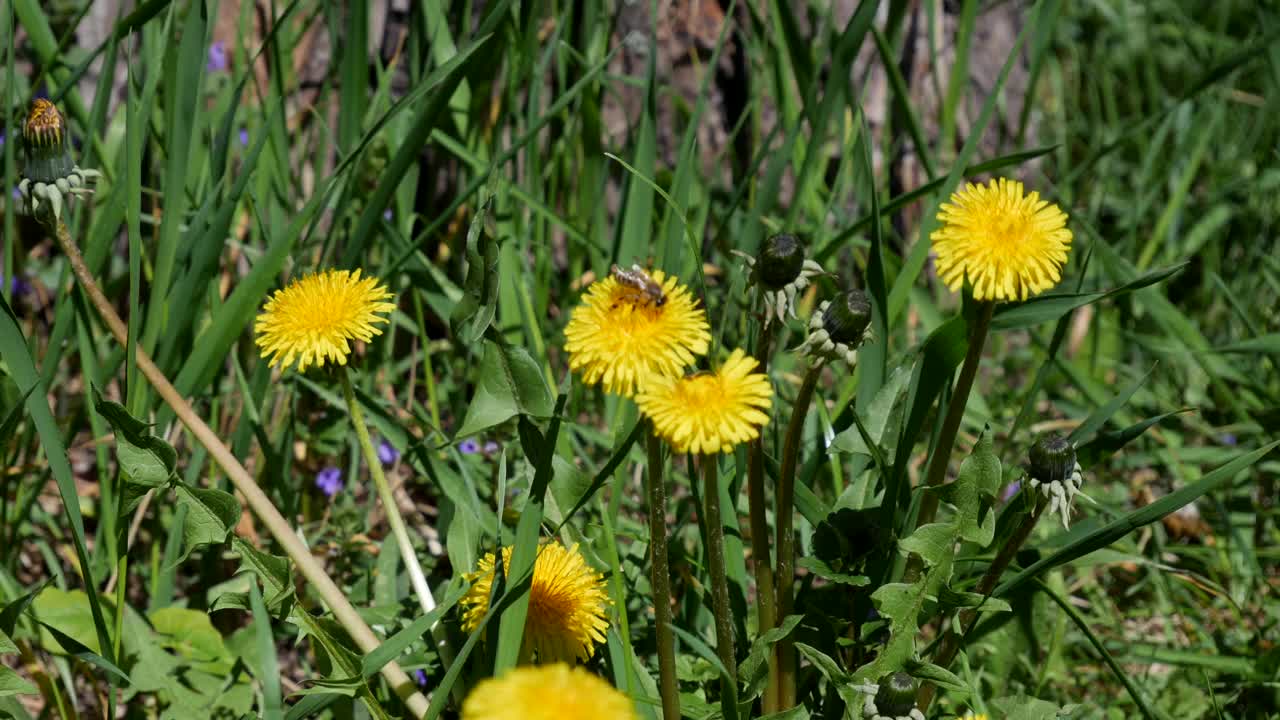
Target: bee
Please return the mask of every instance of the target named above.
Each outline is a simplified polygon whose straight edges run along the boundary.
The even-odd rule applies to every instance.
[[[642,304],[660,307],[664,305],[666,300],[663,288],[654,280],[637,264],[633,264],[629,271],[615,264],[611,266],[610,274],[619,284],[630,291],[635,297],[633,301]]]

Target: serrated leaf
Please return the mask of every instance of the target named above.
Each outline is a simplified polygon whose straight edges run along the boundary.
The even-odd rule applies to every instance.
[[[184,543],[178,562],[185,560],[193,549],[207,545],[224,543],[231,530],[239,520],[241,509],[240,505],[230,493],[211,488],[200,488],[180,482],[175,485],[178,504],[187,508],[187,516],[183,528]]]
[[[542,370],[524,348],[486,341],[479,379],[462,425],[455,436],[459,438],[466,437],[520,415],[542,418],[549,417],[553,411],[554,399]]]
[[[903,669],[914,678],[931,682],[941,687],[955,691],[966,692],[970,689],[959,677],[938,665],[924,662],[907,662]]]
[[[11,653],[18,653],[19,649],[13,642],[9,635],[0,630],[0,655]]]
[[[794,647],[832,683],[845,683],[849,682],[849,676],[834,659],[817,649],[804,643],[797,642]]]
[[[251,572],[256,574],[270,595],[285,591],[291,591],[293,587],[289,560],[284,557],[272,555],[260,550],[241,538],[236,536],[233,540],[233,550],[240,556],[241,564],[236,573]]]
[[[21,694],[38,694],[38,689],[19,675],[16,671],[0,664],[0,698]]]
[[[499,267],[500,249],[497,243],[483,231],[488,206],[493,196],[491,192],[482,191],[480,203],[469,228],[466,240],[466,253],[468,266],[463,295],[452,311],[449,320],[452,332],[463,345],[471,345],[482,340],[485,332],[491,325],[496,312],[499,286]]]
[[[839,572],[831,568],[823,561],[814,557],[803,557],[797,562],[797,566],[831,582],[859,587],[868,585],[870,581],[868,577],[861,575],[853,575]]]
[[[957,529],[955,523],[932,523],[918,528],[908,537],[899,542],[899,546],[902,551],[917,554],[930,566],[936,566],[952,556],[957,533]]]
[[[995,529],[995,514],[990,509],[1002,482],[1002,463],[995,453],[989,432],[984,432],[972,452],[963,462],[957,480],[941,489],[942,497],[957,508],[957,528],[961,538],[984,547],[992,541]]]
[[[130,482],[149,487],[159,487],[168,481],[176,467],[177,455],[175,449],[162,439],[149,432],[149,425],[131,416],[122,405],[104,399],[95,388],[93,392],[95,409],[110,423],[115,431],[117,456],[121,471],[127,475]]]

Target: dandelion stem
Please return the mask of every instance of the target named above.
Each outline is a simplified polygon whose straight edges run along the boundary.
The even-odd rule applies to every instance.
[[[759,437],[748,443],[747,451],[748,465],[747,481],[753,567],[756,581],[756,597],[758,616],[757,629],[760,634],[776,626],[775,601],[776,601],[764,486],[764,458],[763,439]],[[771,338],[771,324],[766,321],[761,331],[756,357],[760,365],[759,372],[767,373],[768,352]],[[762,700],[762,709],[765,714],[776,712],[776,698],[773,693],[777,688],[776,665],[771,663],[769,667],[770,679]]]
[[[135,345],[136,364],[160,396],[224,472],[249,506],[328,606],[334,616],[364,653],[372,652],[381,644],[339,587],[332,580],[244,467],[217,435],[173,386],[141,346]],[[127,327],[103,293],[87,267],[64,222],[57,221],[55,235],[77,278],[96,310],[120,345],[128,347]],[[415,718],[425,718],[429,704],[397,662],[392,661],[383,666],[381,673]]]
[[[710,573],[712,597],[716,628],[717,652],[727,674],[721,678],[721,701],[736,707],[736,685],[737,671],[733,632],[733,620],[729,602],[723,526],[718,476],[718,458],[713,455],[703,455],[702,460],[704,480],[704,508],[706,529],[708,569]]]
[[[979,302],[976,321],[970,333],[968,349],[948,407],[946,415],[926,475],[925,486],[932,487],[939,485],[944,481],[959,426],[963,418],[968,399],[980,362],[995,306],[995,301]],[[938,493],[925,493],[921,501],[921,507],[917,518],[916,527],[930,523],[936,514],[939,498]]]
[[[1001,548],[975,588],[975,592],[986,598],[992,593],[1004,571],[1008,568],[1017,552],[1028,538],[1047,506],[1047,501],[1037,498],[1035,506]],[[953,660],[971,623],[976,619],[978,608],[969,608],[960,613],[955,625],[943,639],[932,663],[946,669]],[[924,682],[918,694],[917,706],[926,714],[937,689],[931,682]]]
[[[423,613],[431,613],[437,606],[396,501],[370,437],[361,407],[355,395],[349,372],[344,366],[339,372],[345,400],[361,449],[369,466],[377,493],[386,513],[387,518]],[[452,664],[453,656],[445,634],[437,621],[430,629],[445,670]],[[463,699],[460,686],[455,684],[455,697],[459,702]]]
[[[666,501],[663,474],[662,443],[650,425],[647,440],[648,461],[647,476],[647,489],[650,533],[651,581],[654,596],[655,632],[660,674],[660,691],[664,720],[680,720],[680,704],[675,664],[674,637],[672,626],[672,599],[668,563],[665,509]]]
[[[781,466],[777,483],[775,520],[777,529],[776,618],[780,620],[786,617],[792,609],[795,576],[794,521],[795,478],[804,423],[822,367],[822,363],[815,363],[806,373],[796,397],[784,441]],[[787,710],[796,704],[796,660],[794,642],[784,637],[775,645],[774,654],[778,682],[776,690],[777,711]]]

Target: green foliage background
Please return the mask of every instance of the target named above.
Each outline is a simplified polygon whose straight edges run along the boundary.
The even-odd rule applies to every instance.
[[[633,50],[685,18],[665,4],[425,1],[389,15],[381,3],[143,1],[111,21],[101,45],[83,44],[93,2],[9,0],[0,5],[4,188],[18,181],[17,123],[34,94],[46,91],[67,113],[82,165],[103,171],[97,194],[68,213],[72,233],[133,335],[249,468],[406,668],[422,671],[447,717],[447,685],[460,694],[492,671],[495,649],[481,642],[449,677],[431,643],[368,483],[336,382],[324,373],[274,375],[252,345],[252,320],[271,289],[317,267],[359,267],[382,278],[398,296],[390,327],[358,359],[357,394],[376,434],[400,453],[392,470],[455,651],[467,641],[449,608],[482,551],[535,538],[516,529],[536,483],[547,483],[540,534],[576,543],[607,578],[615,603],[608,643],[591,666],[637,699],[642,717],[657,717],[647,545],[634,407],[571,380],[561,331],[586,282],[616,263],[649,262],[679,276],[706,302],[718,348],[751,346],[758,331],[739,258],[775,231],[799,232],[830,273],[801,304],[801,317],[838,288],[864,287],[877,303],[876,341],[863,350],[856,373],[829,373],[804,424],[799,480],[801,696],[811,717],[841,717],[869,648],[901,625],[924,654],[936,637],[936,594],[873,607],[897,586],[843,582],[814,531],[840,511],[879,507],[890,536],[859,538],[891,565],[913,550],[965,587],[991,558],[980,543],[943,556],[898,540],[964,343],[963,308],[931,274],[927,240],[938,204],[967,177],[1016,176],[1070,213],[1075,241],[1063,282],[1050,298],[1000,308],[952,468],[984,437],[1002,465],[991,488],[1014,481],[1035,431],[1065,428],[1080,444],[1088,495],[1069,531],[1043,521],[997,594],[1011,609],[978,626],[935,713],[1043,718],[1066,706],[1074,717],[1259,717],[1280,714],[1274,440],[1280,427],[1280,166],[1280,11],[1270,2],[752,2],[735,5],[680,56]],[[375,679],[368,704],[353,698],[378,662],[356,654],[250,518],[225,505],[229,483],[182,431],[93,313],[45,231],[4,195],[0,286],[0,713],[18,718],[100,716],[109,704],[131,717],[300,717],[315,697],[334,718],[400,710]],[[668,479],[680,673],[690,718],[720,712],[695,480],[677,458]],[[755,647],[741,451],[724,459],[731,591],[737,610],[744,693],[759,692],[762,648]],[[803,365],[781,351],[769,367],[779,401],[764,441],[773,468]],[[329,464],[343,469],[347,488],[330,503],[313,480]],[[400,28],[393,46],[370,45],[370,22]],[[137,484],[160,488],[175,471],[180,484],[139,507]],[[227,70],[207,67],[215,37],[230,55]],[[981,540],[982,528],[950,524],[947,539]],[[799,319],[774,343],[785,350],[803,340]],[[904,56],[937,71],[903,73]]]

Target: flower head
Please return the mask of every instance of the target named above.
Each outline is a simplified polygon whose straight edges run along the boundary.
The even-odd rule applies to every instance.
[[[351,351],[350,340],[367,342],[382,331],[375,325],[387,321],[381,314],[395,310],[395,305],[384,301],[393,295],[375,278],[361,278],[361,271],[329,270],[300,278],[272,296],[256,321],[255,330],[262,356],[286,370],[296,361],[299,372],[312,365],[321,366],[331,361],[344,366]]]
[[[734,250],[733,253],[743,258],[750,272],[753,297],[757,293],[763,297],[766,324],[774,318],[781,324],[787,315],[795,317],[796,296],[807,287],[813,277],[823,274],[822,268],[817,262],[805,258],[803,244],[797,236],[783,233],[772,236],[763,243],[757,255],[753,256]]]
[[[1038,191],[1025,196],[1022,183],[1001,178],[985,186],[966,183],[965,187],[951,196],[951,202],[942,204],[937,217],[943,226],[931,234],[938,275],[952,291],[960,289],[966,278],[972,283],[974,298],[978,300],[1022,300],[1051,288],[1058,282],[1070,248],[1073,233],[1066,228],[1067,216],[1058,206],[1040,199]]]
[[[394,464],[398,459],[400,455],[399,451],[390,443],[384,439],[379,444],[376,450],[379,460],[384,465],[390,466]]]
[[[965,714],[960,720],[988,720],[988,715],[984,713],[975,713],[971,711]]]
[[[339,468],[332,466],[328,466],[317,473],[315,484],[325,495],[331,498],[343,490],[342,472]]]
[[[229,65],[225,43],[221,41],[215,41],[209,46],[206,70],[211,73],[226,71]]]
[[[539,547],[529,593],[529,605],[523,641],[522,656],[535,658],[542,663],[586,661],[593,655],[595,643],[604,641],[604,632],[609,626],[604,614],[609,603],[602,575],[587,564],[576,545],[566,548],[557,542],[546,542]],[[471,586],[461,601],[463,608],[463,627],[468,632],[474,632],[489,609],[496,559],[494,553],[487,553],[479,561],[475,572],[465,575]],[[504,572],[510,568],[512,548],[507,546],[503,551]]]
[[[1060,513],[1064,529],[1068,529],[1072,504],[1077,495],[1093,501],[1081,491],[1083,484],[1082,470],[1077,461],[1074,445],[1064,436],[1054,433],[1040,436],[1030,450],[1026,469],[1031,487],[1038,490],[1049,500],[1048,514]]]
[[[589,287],[580,305],[574,309],[565,332],[570,369],[581,374],[584,382],[590,385],[603,384],[606,391],[627,397],[633,396],[644,379],[651,374],[678,375],[708,349],[710,335],[706,315],[688,289],[660,271],[654,271],[649,278],[660,292],[661,302],[621,282],[612,274]]]
[[[857,350],[868,338],[867,330],[872,318],[872,307],[865,293],[855,289],[841,294],[832,300],[821,303],[809,321],[809,332],[798,351],[817,362],[842,359],[851,366],[856,364]]]
[[[18,190],[30,210],[49,213],[55,221],[60,219],[62,207],[73,196],[88,193],[87,185],[100,174],[95,170],[83,169],[76,165],[72,157],[68,130],[65,119],[55,105],[45,98],[37,98],[32,104],[22,127],[25,161]]]
[[[651,376],[636,399],[641,412],[652,420],[656,433],[668,441],[677,452],[701,453],[731,452],[734,446],[758,437],[760,428],[768,422],[767,410],[771,405],[772,389],[766,375],[755,372],[758,362],[739,349],[734,351],[717,372],[695,374],[685,377]]]
[[[632,700],[602,679],[581,668],[559,663],[554,665],[516,667],[498,678],[487,679],[476,685],[463,704],[461,718],[466,720],[637,720]]]
[[[480,445],[478,441],[473,438],[469,438],[459,443],[459,451],[463,454],[469,455],[474,454],[480,450]]]

